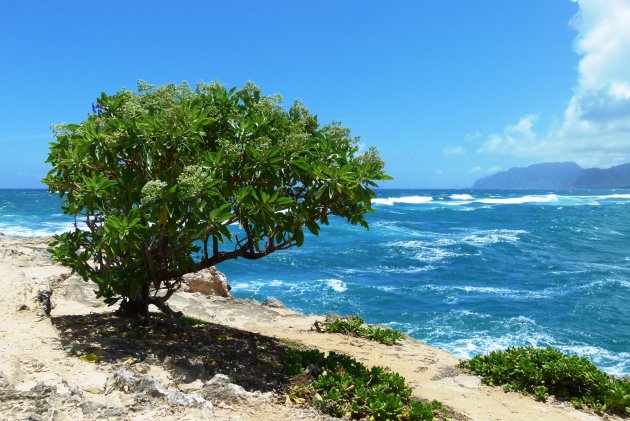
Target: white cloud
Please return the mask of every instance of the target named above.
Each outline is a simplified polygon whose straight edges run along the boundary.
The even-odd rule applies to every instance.
[[[474,166],[468,171],[471,173],[480,173],[484,172],[489,173],[495,173],[501,171],[503,168],[500,166],[492,166],[485,169],[483,167],[479,166]]]
[[[481,133],[477,131],[478,132],[470,133],[466,134],[464,139],[466,142],[470,142],[474,140],[478,139],[482,137],[482,135]]]
[[[442,150],[442,154],[447,156],[452,155],[464,155],[465,151],[463,147],[461,146],[458,146],[454,147],[446,147]]]
[[[477,149],[477,153],[517,154],[515,155],[527,155],[539,140],[533,130],[534,124],[537,118],[535,115],[527,115],[519,120],[516,124],[507,126],[501,134],[493,134],[487,137],[486,141]]]
[[[522,118],[515,124],[507,127],[502,132],[488,136],[476,152],[533,157],[543,160],[574,160],[585,166],[608,166],[630,161],[630,0],[575,0],[579,6],[579,12],[570,22],[578,33],[575,43],[575,51],[582,56],[579,63],[578,78],[573,96],[570,100],[562,121],[541,135],[534,130],[535,116],[529,115]]]

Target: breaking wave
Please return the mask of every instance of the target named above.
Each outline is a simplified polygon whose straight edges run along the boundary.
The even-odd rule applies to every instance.
[[[398,197],[378,198],[372,198],[372,204],[393,205],[396,203],[411,204],[418,204],[429,203],[433,201],[433,198],[429,196],[406,196],[402,197]]]
[[[508,198],[494,198],[478,199],[474,202],[480,203],[489,204],[513,204],[536,203],[540,203],[553,202],[558,200],[558,196],[554,194],[550,194],[546,195],[528,195],[520,197]]]
[[[473,198],[471,195],[467,194],[453,194],[449,196],[450,199],[457,200],[461,200],[465,201],[469,200],[473,200]]]

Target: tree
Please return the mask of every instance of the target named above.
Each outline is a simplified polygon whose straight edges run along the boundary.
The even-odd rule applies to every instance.
[[[80,123],[52,126],[56,141],[51,143],[48,161],[53,167],[43,181],[63,198],[62,211],[75,217],[74,230],[55,236],[49,251],[55,260],[69,267],[84,279],[94,281],[98,286],[97,297],[103,297],[110,306],[122,299],[119,309],[127,314],[148,315],[148,305],[153,304],[168,314],[174,314],[166,302],[179,287],[184,274],[210,267],[231,258],[258,259],[277,251],[303,245],[305,228],[317,236],[321,224],[328,224],[329,214],[344,218],[350,223],[368,227],[364,215],[370,211],[374,182],[390,178],[383,172],[384,164],[374,148],[358,155],[358,139],[339,123],[320,126],[316,117],[298,101],[285,111],[280,96],[261,96],[259,88],[248,82],[243,88],[227,90],[219,83],[199,83],[194,90],[186,84],[168,84],[158,88],[139,81],[138,92],[123,89],[113,95],[101,94],[86,120]]]

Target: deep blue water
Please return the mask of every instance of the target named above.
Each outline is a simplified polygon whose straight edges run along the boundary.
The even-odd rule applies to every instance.
[[[222,263],[218,268],[226,273],[237,297],[261,300],[272,296],[301,312],[323,314],[329,312],[361,315],[370,323],[387,324],[429,344],[443,348],[458,355],[467,356],[516,345],[551,346],[591,358],[600,368],[615,374],[630,376],[630,190],[556,191],[380,190],[374,204],[376,214],[369,215],[370,231],[335,219],[316,237],[308,235],[302,248],[277,253],[257,261],[240,260]],[[59,211],[59,199],[42,191],[6,191],[0,191],[0,232],[12,235],[43,235],[65,229],[71,220]]]

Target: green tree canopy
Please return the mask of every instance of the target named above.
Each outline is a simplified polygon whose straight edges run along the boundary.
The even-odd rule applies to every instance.
[[[364,215],[371,211],[372,187],[380,180],[390,179],[384,172],[384,164],[374,148],[358,155],[358,138],[352,137],[349,129],[336,122],[325,126],[298,101],[285,111],[280,95],[262,96],[258,87],[248,82],[243,88],[227,90],[221,83],[199,83],[194,90],[186,84],[157,87],[141,82],[137,92],[124,89],[112,95],[101,94],[86,120],[78,124],[63,124],[52,127],[57,141],[51,143],[48,161],[53,167],[43,182],[63,197],[63,212],[75,216],[75,230],[55,236],[50,249],[55,260],[69,267],[86,280],[94,281],[99,287],[97,295],[111,305],[122,298],[121,309],[131,313],[147,314],[150,303],[172,315],[165,301],[179,288],[183,274],[203,269],[233,258],[258,259],[276,251],[303,245],[305,228],[317,235],[321,224],[328,224],[328,215],[335,215],[368,228]]]

